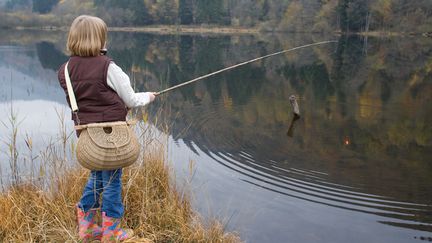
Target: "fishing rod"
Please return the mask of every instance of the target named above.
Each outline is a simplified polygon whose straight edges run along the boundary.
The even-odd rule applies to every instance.
[[[308,44],[285,50],[280,51],[270,54],[253,59],[221,69],[217,71],[198,77],[180,84],[171,87],[161,91],[155,93],[155,96],[157,96],[184,86],[195,82],[220,73],[239,67],[250,63],[270,57],[281,54],[308,47],[325,44],[337,42],[338,41],[331,40],[329,41],[325,41]]]

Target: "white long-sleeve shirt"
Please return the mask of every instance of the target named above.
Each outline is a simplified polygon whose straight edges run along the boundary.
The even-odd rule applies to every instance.
[[[131,108],[140,106],[144,106],[150,103],[150,92],[140,92],[136,93],[132,88],[129,77],[126,73],[122,71],[122,69],[113,62],[111,62],[108,67],[107,76],[107,82],[108,86],[112,88],[120,97],[128,108]]]

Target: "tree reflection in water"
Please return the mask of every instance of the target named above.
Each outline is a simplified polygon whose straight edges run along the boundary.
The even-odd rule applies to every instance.
[[[163,97],[151,111],[172,126],[171,137],[182,141],[194,151],[198,149],[225,167],[246,177],[245,182],[287,196],[329,206],[386,217],[383,224],[432,232],[431,200],[432,170],[432,63],[429,55],[432,50],[432,40],[428,38],[369,38],[366,47],[362,36],[340,36],[338,44],[305,49],[245,66],[183,88]],[[269,36],[224,36],[152,35],[136,33],[111,33],[108,52],[120,66],[134,77],[134,84],[138,90],[160,90],[215,70],[276,51],[331,38],[311,35]],[[52,69],[65,61],[61,38],[37,35],[33,40],[37,47],[37,54],[44,67]],[[288,99],[291,94],[297,94],[302,112],[301,120],[293,116]],[[7,43],[21,40],[15,34]]]

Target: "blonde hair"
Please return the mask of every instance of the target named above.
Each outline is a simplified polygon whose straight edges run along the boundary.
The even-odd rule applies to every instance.
[[[100,55],[100,51],[105,45],[107,38],[107,26],[103,20],[97,17],[85,15],[81,15],[73,21],[69,31],[67,43],[67,49],[71,55],[80,56],[96,56]]]

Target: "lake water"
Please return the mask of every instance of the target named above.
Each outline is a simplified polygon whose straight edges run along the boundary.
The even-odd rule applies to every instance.
[[[242,67],[166,94],[148,107],[150,121],[156,125],[163,121],[170,126],[168,155],[179,181],[190,180],[194,206],[202,215],[217,217],[224,221],[228,230],[236,230],[246,242],[432,242],[432,39],[419,37],[377,38],[301,35],[227,36],[156,35],[120,32],[110,33],[109,54],[132,78],[135,89],[141,91],[157,91],[236,63],[281,50],[328,39],[338,40],[338,43],[312,47],[271,58]],[[0,138],[1,178],[7,180],[10,174],[7,142],[10,136],[9,114],[12,107],[19,119],[18,147],[25,151],[25,136],[32,137],[35,154],[47,144],[58,142],[59,114],[64,113],[69,120],[69,113],[63,91],[58,85],[56,70],[68,58],[65,53],[66,32],[0,31],[0,109],[1,113]],[[288,97],[293,94],[298,97],[301,115],[300,119],[294,120]],[[23,151],[19,158],[29,161],[29,156]],[[194,165],[193,177],[189,171],[190,160]],[[66,121],[70,133],[72,123]],[[23,165],[21,171],[30,169]]]

